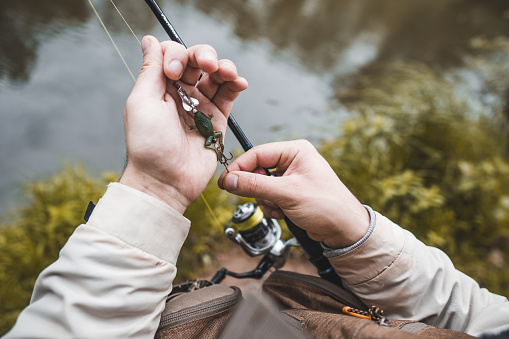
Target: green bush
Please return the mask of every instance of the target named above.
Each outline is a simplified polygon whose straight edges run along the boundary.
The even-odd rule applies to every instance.
[[[227,249],[231,242],[224,236],[224,225],[232,216],[238,203],[243,203],[240,199],[217,188],[217,178],[214,177],[209,183],[203,194],[206,201],[201,197],[195,200],[189,207],[184,215],[192,221],[191,231],[178,258],[176,282],[188,279],[195,279],[205,268],[216,267],[220,269],[219,264],[215,261],[215,257],[218,253]],[[206,203],[208,203],[213,213],[207,208]]]
[[[346,185],[363,201],[412,232],[427,244],[441,248],[450,256],[457,267],[494,292],[509,296],[509,269],[506,257],[509,252],[509,189],[508,125],[500,106],[488,114],[479,114],[460,100],[455,92],[455,86],[430,68],[420,64],[400,63],[371,66],[365,69],[352,86],[339,92],[338,99],[352,113],[352,117],[342,122],[338,136],[324,142],[319,149]]]
[[[0,258],[0,329],[0,336],[11,328],[22,309],[28,305],[35,281],[40,272],[58,258],[58,253],[77,226],[83,222],[84,213],[89,201],[96,202],[105,192],[107,183],[117,181],[118,174],[108,173],[100,179],[95,179],[88,174],[83,167],[68,167],[46,179],[28,183],[24,189],[27,205],[12,213],[11,220],[0,225],[0,247],[2,251]],[[222,228],[235,209],[236,200],[226,193],[218,189],[213,179],[205,191],[204,195],[222,226],[218,227],[210,213],[205,206],[203,199],[199,198],[188,208],[186,215],[192,222],[192,228],[179,257],[177,280],[194,279],[201,270],[211,264],[215,253],[225,248],[227,241],[224,236]]]
[[[76,227],[83,222],[83,216],[89,200],[96,201],[104,193],[106,183],[111,180],[115,180],[113,174],[107,174],[102,180],[95,180],[90,178],[82,167],[74,167],[68,166],[60,172],[50,178],[29,183],[24,187],[28,204],[14,213],[13,220],[7,224],[0,225],[0,247],[2,251],[0,258],[0,325],[0,334],[4,333],[12,327],[19,313],[29,302],[35,281],[40,272],[58,258],[58,253]]]

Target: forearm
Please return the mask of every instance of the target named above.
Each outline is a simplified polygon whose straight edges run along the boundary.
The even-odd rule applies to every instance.
[[[426,246],[407,231],[402,229],[380,214],[376,214],[376,225],[373,233],[363,245],[346,254],[330,259],[332,264],[349,289],[356,294],[368,305],[376,305],[384,309],[388,317],[396,319],[412,319],[419,320],[438,327],[448,328],[473,334],[477,334],[483,331],[509,322],[509,304],[505,298],[491,293],[481,288],[474,280],[455,269],[447,255],[438,249]]]
[[[124,337],[153,337],[159,322],[159,317],[176,272],[175,263],[182,244],[188,233],[189,221],[157,200],[119,184],[109,186],[107,193],[99,202],[88,223],[78,227],[62,250],[58,260],[41,273],[36,283],[31,303],[20,315],[14,328],[6,337]]]

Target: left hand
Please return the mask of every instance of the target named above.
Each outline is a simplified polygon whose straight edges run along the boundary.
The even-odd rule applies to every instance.
[[[186,49],[180,44],[173,42],[160,43],[153,37],[147,36],[141,41],[144,54],[142,69],[126,105],[124,116],[128,159],[127,166],[120,182],[160,199],[181,213],[200,195],[210,180],[217,166],[215,151],[204,148],[205,138],[196,130],[190,130],[189,126],[194,125],[193,114],[185,111],[182,106],[182,102],[173,83],[175,81],[200,102],[197,108],[204,113],[213,115],[212,121],[215,131],[220,131],[225,134],[228,116],[234,100],[240,92],[247,88],[247,81],[238,76],[236,66],[230,60],[218,60],[216,51],[209,45],[199,45]],[[205,73],[197,87],[194,87],[203,69]]]

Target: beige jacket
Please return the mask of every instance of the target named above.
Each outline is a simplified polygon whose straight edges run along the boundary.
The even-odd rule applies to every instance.
[[[36,283],[31,303],[20,315],[14,327],[5,338],[64,338],[69,337],[92,338],[149,338],[154,336],[165,301],[176,273],[175,265],[182,245],[187,236],[190,224],[187,219],[161,202],[129,187],[116,183],[109,185],[107,192],[98,203],[88,223],[78,227],[60,253],[59,259],[42,272]],[[424,320],[431,324],[475,334],[509,322],[509,304],[506,299],[483,290],[470,278],[457,271],[444,253],[425,246],[409,233],[377,213],[377,222],[373,233],[365,243],[356,249],[331,261],[348,286],[368,304],[375,304],[383,308],[390,317]]]
[[[403,229],[377,212],[374,231],[365,243],[348,253],[330,259],[331,264],[342,278],[346,287],[359,297],[368,305],[375,305],[383,309],[388,318],[418,320],[437,327],[452,329],[473,335],[505,325],[509,325],[509,303],[506,298],[492,293],[478,285],[474,280],[456,269],[447,254],[433,247],[428,247],[415,238],[413,234]]]
[[[121,184],[115,183],[109,185],[107,192],[99,201],[86,225],[80,225],[60,252],[59,259],[42,272],[36,282],[30,305],[20,314],[15,325],[5,338],[153,338],[159,323],[159,318],[176,274],[176,261],[191,224],[188,220],[162,202],[145,194]]]

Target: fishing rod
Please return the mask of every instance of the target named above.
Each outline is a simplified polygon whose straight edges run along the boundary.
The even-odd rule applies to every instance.
[[[304,230],[296,225],[287,217],[284,218],[288,228],[297,240],[302,248],[306,251],[312,264],[316,267],[320,276],[325,279],[337,285],[342,286],[341,278],[337,274],[326,257],[323,256],[323,250],[321,245],[318,241],[312,240]],[[172,41],[177,42],[187,48],[187,47],[169,20],[155,0],[144,0],[150,8],[157,19]],[[253,146],[231,113],[228,119],[228,126],[231,130],[245,152],[254,147]],[[267,175],[272,175],[268,169],[264,169]]]

